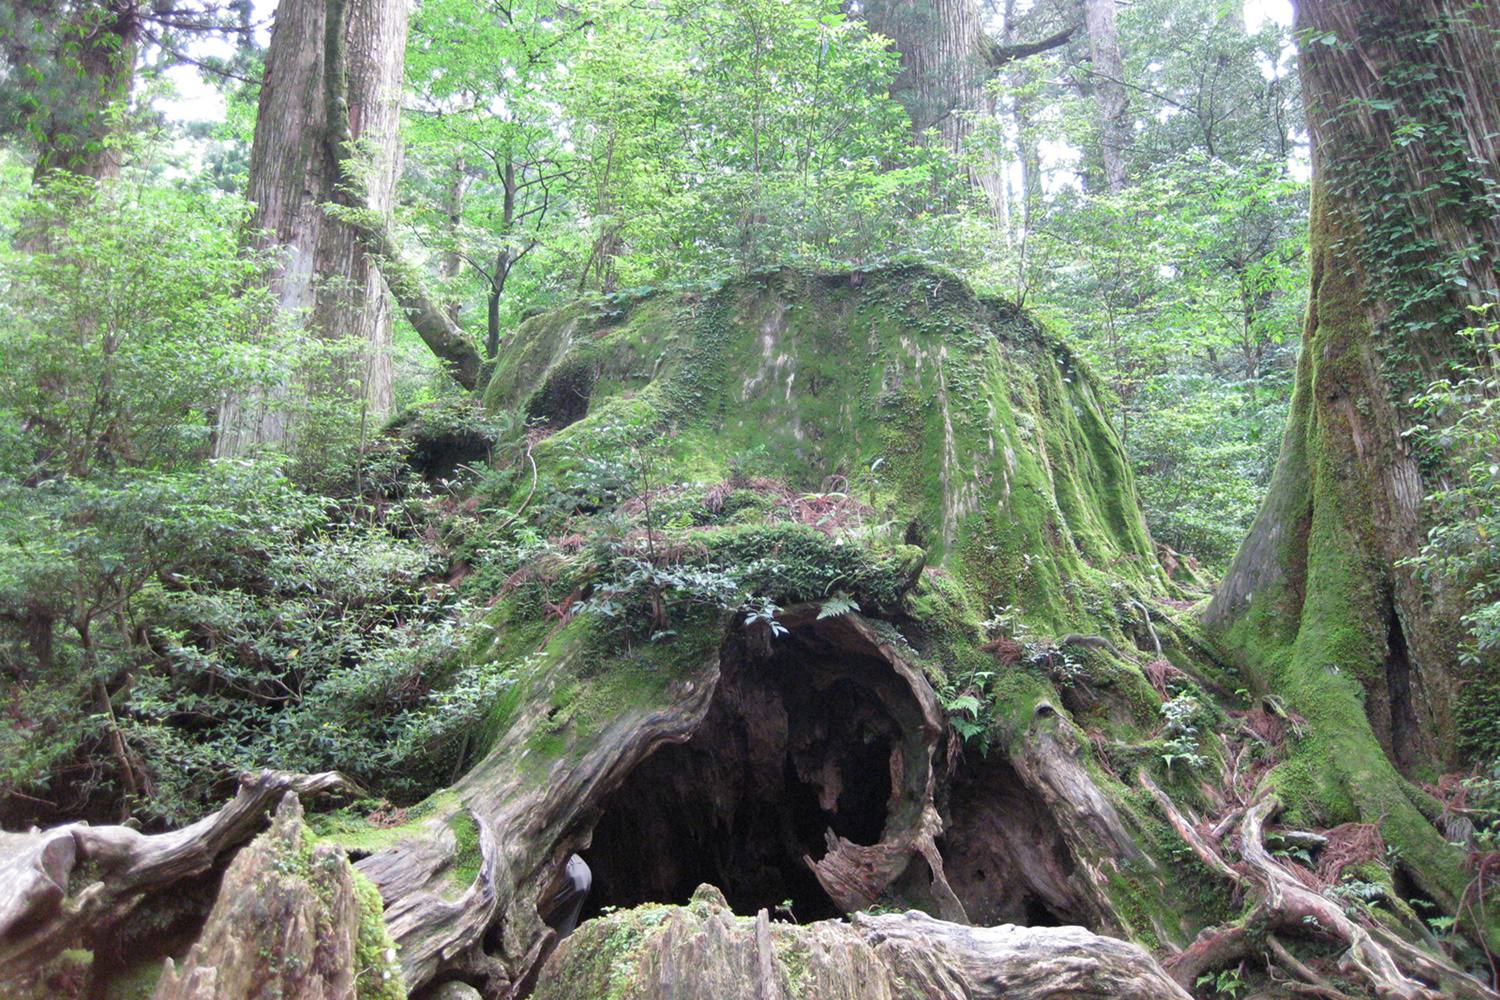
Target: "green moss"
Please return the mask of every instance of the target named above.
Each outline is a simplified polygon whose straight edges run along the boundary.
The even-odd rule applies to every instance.
[[[452,790],[443,790],[404,810],[403,823],[386,826],[371,825],[367,817],[368,810],[358,809],[342,810],[332,813],[309,816],[309,827],[317,843],[333,844],[348,853],[368,854],[381,850],[412,836],[435,815],[442,815],[458,806],[458,797]]]
[[[636,971],[641,951],[653,936],[659,931],[671,908],[655,905],[648,905],[629,910],[608,913],[586,924],[574,933],[580,938],[570,945],[570,959],[567,977],[549,977],[540,984],[537,995],[540,1000],[648,1000],[637,979]]]
[[[656,453],[656,478],[671,483],[719,481],[731,470],[780,477],[797,489],[839,488],[872,505],[880,518],[924,548],[928,565],[954,561],[953,574],[971,584],[978,604],[1015,603],[1046,632],[1086,620],[1085,597],[1065,597],[1065,582],[1097,596],[1122,577],[1144,593],[1170,588],[1154,558],[1134,497],[1130,474],[1087,371],[1059,344],[1005,303],[980,301],[950,276],[910,266],[869,274],[859,288],[842,279],[776,272],[734,282],[690,302],[662,292],[597,316],[576,308],[527,321],[498,365],[485,400],[493,408],[532,406],[558,380],[593,375],[587,413],[533,449],[544,479],[564,475],[606,427],[625,426]],[[808,596],[810,586],[787,589]]]
[[[604,727],[617,724],[662,703],[669,685],[705,663],[716,662],[723,627],[715,614],[684,622],[676,638],[661,642],[640,642],[623,647],[616,636],[580,617],[566,628],[567,638],[559,641],[569,652],[556,658],[562,667],[549,676],[551,706],[546,723],[530,732],[521,766],[535,780],[543,780],[555,762],[585,752]]]
[[[864,609],[874,613],[899,609],[902,596],[914,581],[923,564],[924,552],[915,546],[899,545],[872,549],[860,545],[842,544],[813,528],[796,524],[738,526],[692,532],[687,538],[704,549],[704,563],[753,568],[744,578],[751,592],[768,597],[782,606],[825,599],[837,590],[848,592]]]
[[[383,904],[379,891],[374,884],[355,870],[353,876],[355,893],[360,909],[360,916],[355,949],[356,988],[358,1000],[406,1000],[406,992],[396,957],[396,949],[383,918]]]
[[[479,838],[479,827],[467,811],[459,811],[448,817],[447,824],[454,834],[456,845],[453,861],[445,877],[460,893],[467,890],[479,877],[483,859]]]
[[[1025,669],[1012,668],[997,677],[991,689],[995,715],[1003,740],[1009,745],[1023,738],[1037,724],[1035,711],[1038,704],[1046,702],[1058,708],[1057,694],[1048,681]]]

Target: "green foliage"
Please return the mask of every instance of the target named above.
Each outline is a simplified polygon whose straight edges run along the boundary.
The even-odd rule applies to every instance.
[[[1217,570],[1226,567],[1249,528],[1268,485],[1282,438],[1290,374],[1279,370],[1264,378],[1246,381],[1221,378],[1206,372],[1162,372],[1141,387],[1136,397],[1138,412],[1133,416],[1130,450],[1141,491],[1142,505],[1154,539]]]
[[[264,361],[254,347],[269,324],[271,298],[263,286],[267,260],[242,250],[236,236],[249,211],[244,201],[121,182],[99,183],[56,172],[20,206],[20,245],[0,248],[0,349],[7,361],[0,375],[0,450],[21,480],[57,472],[76,477],[124,465],[168,469],[204,450],[220,399],[247,387]]]
[[[15,721],[0,730],[6,752],[6,788],[89,799],[123,777],[115,767],[87,769],[83,781],[54,779],[105,748],[107,734],[121,733],[137,778],[156,793],[138,806],[149,815],[179,820],[191,817],[239,771],[251,765],[310,770],[339,767],[395,794],[414,795],[432,782],[431,760],[482,718],[502,682],[483,667],[467,667],[460,654],[470,640],[456,621],[465,609],[450,599],[426,597],[420,583],[442,566],[438,551],[383,528],[328,516],[329,500],[303,493],[271,465],[225,460],[174,472],[56,481],[7,489],[0,507],[0,602],[5,611],[5,653],[23,681],[10,692]]]
[[[1243,990],[1248,989],[1249,985],[1243,977],[1240,969],[1226,969],[1216,973],[1210,972],[1200,975],[1194,983],[1196,988],[1211,990],[1214,995],[1228,997],[1235,1000]]]
[[[1162,760],[1170,773],[1174,763],[1180,763],[1191,769],[1199,769],[1207,763],[1201,744],[1202,730],[1211,717],[1205,714],[1204,707],[1197,697],[1185,691],[1162,703],[1159,710],[1164,720]]]
[[[1460,657],[1474,667],[1493,660],[1500,651],[1500,560],[1495,543],[1500,525],[1500,378],[1484,356],[1500,329],[1500,323],[1490,322],[1487,310],[1479,315],[1481,323],[1462,331],[1471,348],[1471,359],[1451,362],[1449,373],[1408,400],[1425,421],[1406,432],[1423,447],[1447,455],[1456,476],[1425,499],[1433,524],[1420,554],[1409,562],[1429,584],[1454,586],[1464,592],[1465,612],[1461,621],[1469,632]]]

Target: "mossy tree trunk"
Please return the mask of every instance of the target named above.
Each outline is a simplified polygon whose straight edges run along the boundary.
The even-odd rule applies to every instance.
[[[1455,0],[1303,0],[1296,12],[1313,154],[1310,300],[1290,421],[1267,501],[1207,613],[1207,622],[1253,679],[1304,717],[1309,734],[1272,776],[1290,806],[1330,823],[1352,818],[1377,823],[1418,885],[1452,912],[1460,909],[1470,881],[1461,853],[1437,830],[1438,805],[1406,780],[1460,763],[1453,748],[1460,689],[1469,680],[1459,662],[1458,594],[1427,586],[1403,560],[1417,553],[1426,531],[1424,495],[1445,488],[1449,469],[1441,451],[1407,435],[1416,421],[1406,401],[1455,361],[1484,364],[1458,333],[1475,322],[1470,307],[1496,301],[1500,224],[1494,197],[1500,174],[1499,8]],[[1465,916],[1461,923],[1495,944],[1497,931]]]

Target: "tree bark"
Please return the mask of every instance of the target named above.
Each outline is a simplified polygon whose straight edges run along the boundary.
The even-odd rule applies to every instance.
[[[1272,689],[1309,722],[1310,734],[1299,753],[1329,787],[1343,790],[1359,819],[1379,824],[1423,890],[1454,912],[1470,881],[1459,855],[1430,822],[1438,810],[1397,773],[1424,763],[1456,765],[1454,697],[1470,675],[1456,657],[1461,595],[1423,582],[1403,560],[1417,552],[1428,529],[1421,498],[1444,487],[1450,464],[1436,449],[1420,454],[1406,432],[1415,422],[1406,400],[1456,360],[1484,364],[1456,333],[1473,322],[1468,306],[1496,301],[1500,227],[1493,191],[1500,178],[1500,67],[1494,57],[1500,9],[1453,0],[1303,0],[1296,10],[1313,157],[1310,300],[1290,420],[1268,498],[1204,618],[1256,683]],[[1463,920],[1469,931],[1500,943],[1496,928]],[[1441,272],[1457,260],[1457,279]]]
[[[901,58],[901,70],[892,84],[892,93],[908,111],[917,140],[934,129],[945,146],[956,155],[963,155],[975,129],[975,116],[993,115],[995,108],[984,87],[1000,65],[1065,44],[1075,31],[1071,27],[1036,42],[996,43],[985,34],[983,14],[976,0],[876,0],[863,6],[869,28],[892,39]],[[990,155],[968,168],[970,181],[980,190],[995,215],[1003,212],[1005,189],[998,157]]]
[[[332,128],[326,100],[325,26],[331,5],[323,0],[282,0],[276,11],[251,154],[247,197],[257,206],[251,220],[251,244],[278,249],[284,255],[271,281],[283,313],[295,315],[321,338],[349,338],[361,346],[357,370],[338,373],[336,378],[357,387],[352,394],[378,421],[392,406],[391,332],[392,310],[379,268],[360,245],[355,226],[332,217],[324,207],[338,199],[342,163],[328,143]],[[405,0],[350,0],[344,41],[348,54],[345,90],[351,137],[358,145],[369,210],[389,223],[399,167],[399,118],[408,12]],[[286,441],[290,432],[285,411],[262,400],[235,400],[224,408],[217,448],[220,454],[235,454],[255,445]]]
[[[1091,81],[1095,99],[1095,113],[1100,158],[1106,189],[1113,194],[1124,189],[1127,179],[1125,155],[1130,139],[1131,126],[1124,80],[1123,62],[1115,18],[1115,0],[1083,0],[1085,24],[1088,36],[1092,68]]]

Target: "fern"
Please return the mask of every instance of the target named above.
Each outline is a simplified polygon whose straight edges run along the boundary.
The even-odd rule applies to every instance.
[[[823,601],[816,619],[821,620],[859,611],[861,606],[844,591],[838,591],[831,597]]]

